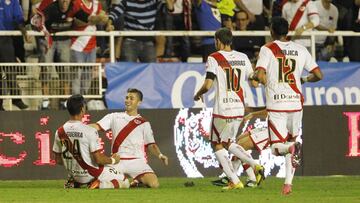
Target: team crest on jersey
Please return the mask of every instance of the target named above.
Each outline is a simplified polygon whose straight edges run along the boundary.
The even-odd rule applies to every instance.
[[[301,12],[305,11],[306,7],[305,6],[301,6],[300,9],[300,11],[303,11]]]
[[[135,124],[139,125],[140,123],[141,125],[141,121],[138,119],[134,119]]]

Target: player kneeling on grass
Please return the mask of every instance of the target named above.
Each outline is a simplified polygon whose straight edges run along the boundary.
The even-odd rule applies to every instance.
[[[67,109],[70,115],[70,119],[56,131],[53,149],[56,159],[57,164],[64,165],[70,177],[74,179],[76,185],[87,184],[90,189],[101,188],[129,188],[130,185],[128,179],[126,179],[124,175],[116,170],[112,165],[119,163],[120,157],[116,154],[109,157],[101,153],[102,149],[97,131],[89,126],[82,123],[82,118],[85,113],[85,101],[82,95],[72,95],[67,101]]]
[[[260,128],[258,129],[253,129],[249,131],[244,132],[237,137],[237,144],[241,146],[245,151],[252,150],[257,150],[260,152],[269,146],[268,128]],[[234,155],[231,160],[234,171],[238,171],[241,164],[243,166],[244,170],[248,176],[248,179],[244,187],[249,187],[253,188],[259,186],[263,179],[259,174],[255,175],[254,171],[249,164],[243,163]],[[265,110],[255,112],[250,113],[244,117],[242,122],[246,123],[245,122],[252,119],[254,117],[267,118],[267,111]],[[226,176],[218,180],[212,181],[212,184],[218,186],[225,186],[230,181]],[[223,174],[219,177],[224,176]]]
[[[149,122],[142,117],[138,112],[138,108],[142,101],[143,95],[141,91],[137,89],[128,89],[125,101],[125,112],[110,113],[95,124],[89,124],[98,130],[104,130],[102,131],[112,130],[113,135],[112,142],[112,153],[120,155],[121,159],[120,163],[114,166],[117,170],[133,178],[131,185],[133,187],[143,184],[148,187],[155,188],[159,187],[158,179],[152,168],[148,165],[145,157],[144,146],[154,155],[160,159],[166,165],[168,165],[168,158],[160,152],[159,148],[155,142],[152,129]]]

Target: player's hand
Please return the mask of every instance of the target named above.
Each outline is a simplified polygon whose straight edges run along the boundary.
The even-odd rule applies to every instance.
[[[307,82],[307,77],[302,77],[300,78],[301,84],[303,84]]]
[[[114,155],[113,153],[111,157],[115,159],[115,163],[113,164],[116,164],[120,162],[120,156],[116,153],[114,153]]]
[[[301,36],[302,34],[305,30],[304,31],[303,27],[299,27],[299,28],[295,30],[295,36]]]
[[[167,167],[168,163],[168,157],[162,154],[160,154],[159,157],[160,160],[163,161],[163,162]]]
[[[334,33],[335,32],[335,28],[329,28],[328,31],[330,33]]]

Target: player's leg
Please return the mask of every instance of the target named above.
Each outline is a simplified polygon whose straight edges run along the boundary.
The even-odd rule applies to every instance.
[[[130,186],[129,180],[121,173],[111,166],[105,166],[102,172],[98,178],[90,184],[89,189],[98,189],[96,188],[103,189],[112,189],[129,188]]]
[[[224,142],[225,143],[232,139],[233,135],[229,131],[230,127],[225,119],[217,118],[213,118],[212,124],[211,135],[211,140],[213,148],[215,152],[215,155],[220,164],[221,165],[224,172],[230,180],[229,185],[228,187],[223,189],[235,189],[242,188],[243,186],[241,182],[233,168],[227,151],[224,147],[222,143]]]
[[[247,150],[251,150],[255,148],[255,147],[252,141],[251,142],[250,133],[249,131],[246,131],[237,138],[237,144],[241,146],[247,151]]]
[[[157,177],[155,173],[149,173],[151,172],[143,174],[140,176],[135,178],[135,180],[137,180],[147,186],[151,188],[158,188],[160,185]]]
[[[260,174],[261,179],[265,178],[264,177],[264,169],[261,165],[257,164],[253,158],[248,154],[244,148],[236,143],[230,143],[228,146],[228,150],[234,155],[240,159],[242,163],[246,163],[250,165],[255,171],[256,174]],[[231,122],[228,121],[228,125],[231,126],[232,133],[234,136],[230,139],[233,140],[239,128],[240,122],[234,120]]]
[[[131,160],[124,160],[120,161],[120,163],[116,165],[118,169],[125,174],[133,178],[133,180],[131,183],[131,187],[138,187],[143,186],[153,188],[158,188],[160,184],[156,175],[152,168],[148,165],[144,159],[135,159]]]

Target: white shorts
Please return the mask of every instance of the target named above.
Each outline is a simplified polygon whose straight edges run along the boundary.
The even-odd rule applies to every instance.
[[[104,166],[102,173],[96,178],[102,181],[110,181],[114,179],[119,180],[125,180],[126,178],[123,173],[120,173],[115,167],[111,166]],[[73,174],[74,180],[79,183],[84,184],[89,183],[95,179],[96,179],[95,177],[91,176],[88,172],[83,171],[83,174]]]
[[[145,159],[132,159],[130,160],[120,160],[120,162],[118,164],[114,166],[117,170],[124,174],[133,178],[134,179],[136,179],[145,174],[150,173],[154,173],[154,172],[151,167],[147,164]]]
[[[268,126],[270,137],[270,143],[277,143],[281,142],[283,143],[287,141],[288,139],[297,137],[299,134],[300,129],[302,120],[303,111],[300,111],[296,112],[269,112],[268,115],[268,122],[269,120]]]
[[[269,142],[269,132],[267,128],[254,128],[256,129],[252,129],[249,133],[250,133],[250,136],[249,136],[254,145],[258,151],[265,150],[263,149],[267,148],[270,143]]]
[[[213,118],[212,123],[210,141],[213,143],[224,143],[222,142],[228,143],[234,141],[236,137],[242,118],[235,118],[229,119],[219,118],[215,117],[217,118]]]

